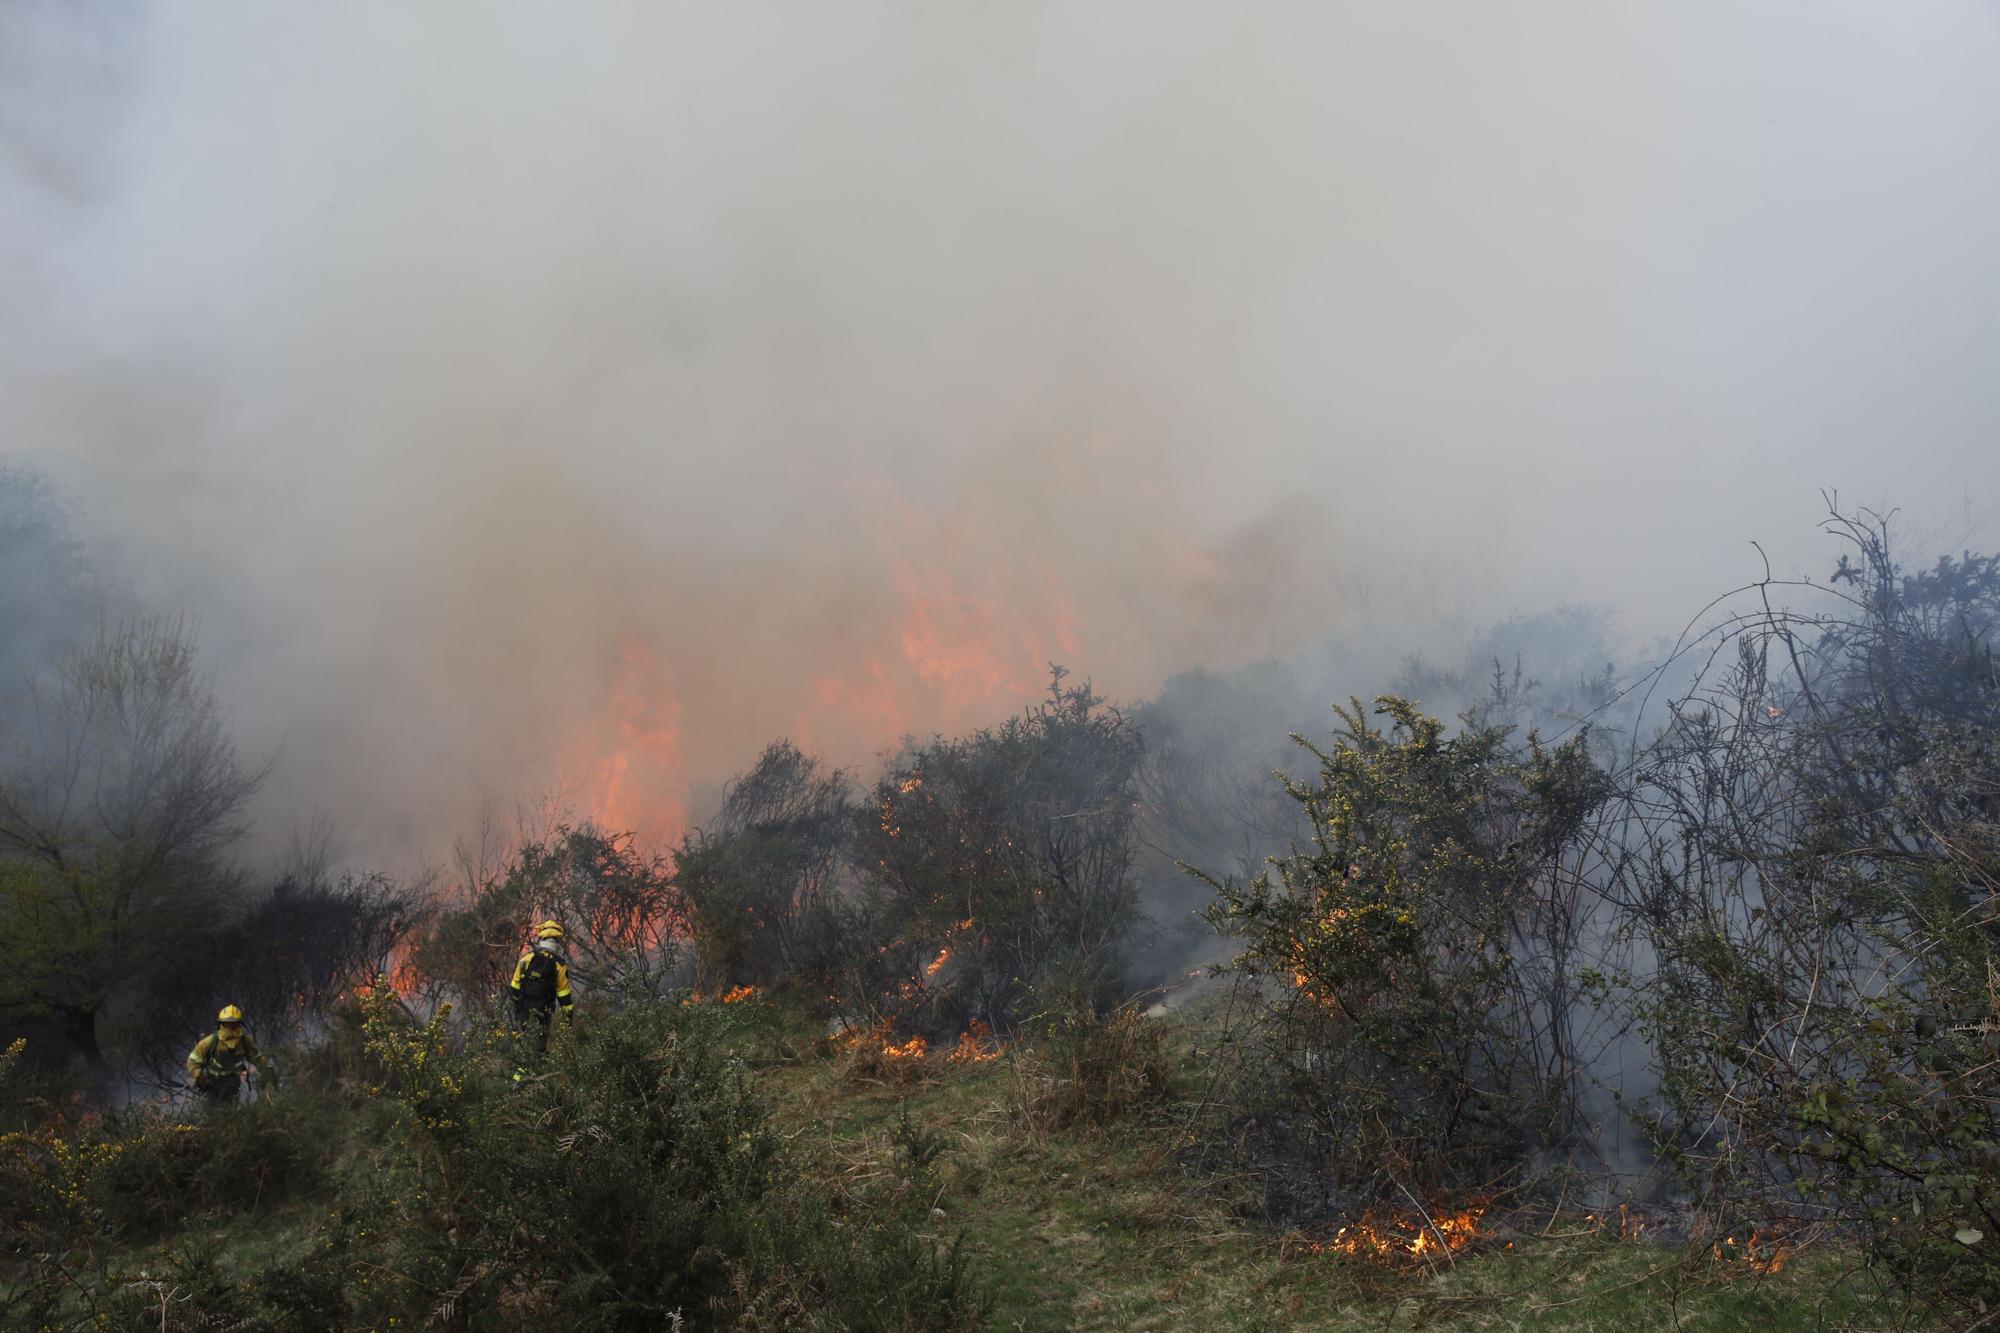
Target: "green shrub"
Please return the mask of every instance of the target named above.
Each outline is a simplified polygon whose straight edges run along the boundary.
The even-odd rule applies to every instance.
[[[397,1279],[350,1290],[362,1315],[434,1311],[446,1326],[481,1327],[550,1316],[586,1329],[658,1328],[677,1313],[695,1325],[716,1326],[756,1310],[786,1309],[789,1292],[822,1323],[860,1327],[952,1327],[971,1311],[961,1263],[917,1237],[910,1217],[828,1219],[826,1205],[789,1183],[780,1142],[767,1130],[743,1068],[721,1045],[728,1018],[712,1005],[636,1007],[576,1033],[560,1028],[545,1065],[515,1084],[505,1040],[455,1044],[446,1019],[413,1028],[378,1000],[368,1025],[395,1118],[353,1194],[355,1258]]]
[[[1343,710],[1333,746],[1317,750],[1318,781],[1285,783],[1306,814],[1314,838],[1249,883],[1221,882],[1209,919],[1244,945],[1234,967],[1258,983],[1264,1018],[1261,1031],[1277,1085],[1267,1092],[1286,1113],[1303,1116],[1328,1146],[1319,1168],[1334,1191],[1363,1201],[1406,1188],[1451,1191],[1490,1185],[1576,1132],[1579,1069],[1568,1029],[1583,1017],[1565,989],[1575,962],[1574,859],[1580,833],[1606,790],[1580,739],[1554,748],[1512,742],[1506,729],[1468,725],[1456,735],[1402,699],[1377,700],[1389,727],[1371,727],[1358,700]]]
[[[1906,570],[1893,557],[1886,519],[1834,515],[1826,527],[1848,544],[1813,615],[1765,609],[1727,619],[1699,645],[1708,665],[1677,700],[1632,783],[1623,892],[1633,903],[1653,960],[1641,1012],[1662,1081],[1650,1125],[1708,1217],[1834,1226],[1867,1238],[1871,1265],[1948,1322],[1986,1325],[2000,1298],[2000,904],[2000,676],[1993,649],[2000,632],[2000,557],[1969,554]]]
[[[208,1112],[190,1124],[149,1106],[108,1118],[98,1131],[101,1141],[117,1144],[119,1149],[95,1179],[103,1222],[129,1235],[158,1233],[202,1212],[248,1210],[312,1191],[321,1185],[338,1138],[337,1120],[317,1101],[301,1096],[268,1096],[258,1102]]]

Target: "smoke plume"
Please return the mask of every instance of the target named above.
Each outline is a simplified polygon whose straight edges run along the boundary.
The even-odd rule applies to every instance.
[[[1819,569],[1820,486],[1929,515],[1945,543],[1967,536],[1994,497],[2000,319],[1999,13],[1984,3],[1436,4],[842,6],[425,4],[89,5],[13,0],[0,10],[0,446],[58,481],[103,569],[148,604],[195,614],[246,751],[275,754],[267,824],[332,811],[371,858],[432,855],[487,802],[558,788],[600,815],[665,836],[777,734],[856,764],[903,734],[984,724],[1034,698],[1055,659],[1136,700],[1181,669],[1319,653],[1388,666],[1413,648],[1453,655],[1473,630],[1555,602],[1611,603],[1642,639],[1761,569],[1755,537],[1784,571]]]

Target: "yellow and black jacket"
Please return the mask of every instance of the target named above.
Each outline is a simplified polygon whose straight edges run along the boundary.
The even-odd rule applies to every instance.
[[[537,951],[531,948],[523,953],[514,970],[509,988],[517,1012],[524,1016],[533,1015],[548,1019],[559,1004],[566,1015],[574,1005],[566,963],[556,955]]]
[[[186,1062],[187,1078],[197,1087],[234,1085],[247,1066],[254,1066],[265,1078],[275,1082],[276,1072],[272,1062],[262,1054],[247,1028],[232,1043],[219,1031],[204,1036],[189,1053]]]

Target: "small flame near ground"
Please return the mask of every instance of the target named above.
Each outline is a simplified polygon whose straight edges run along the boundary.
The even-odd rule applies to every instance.
[[[957,1044],[947,1055],[948,1061],[954,1064],[972,1064],[981,1063],[998,1058],[1004,1052],[1004,1043],[995,1037],[990,1028],[985,1022],[975,1019],[960,1037]]]
[[[929,1062],[934,1054],[928,1039],[918,1034],[896,1042],[891,1026],[885,1022],[872,1028],[851,1027],[833,1037],[836,1044],[865,1055],[877,1055],[890,1066],[914,1069]],[[943,1058],[948,1064],[961,1065],[983,1063],[997,1058],[1005,1052],[1006,1044],[996,1036],[985,1022],[975,1019],[957,1039],[956,1043],[944,1051]]]
[[[1776,1275],[1789,1263],[1794,1251],[1793,1245],[1786,1239],[1755,1230],[1747,1240],[1740,1240],[1735,1236],[1730,1236],[1712,1245],[1712,1254],[1717,1261],[1727,1264],[1741,1264],[1754,1273],[1762,1275]]]
[[[695,990],[684,1003],[700,1003],[711,1002],[725,1004],[738,1004],[758,997],[762,993],[759,987],[751,985],[740,985],[729,989],[706,993]]]
[[[1305,1242],[1311,1252],[1344,1254],[1388,1265],[1453,1257],[1478,1238],[1480,1222],[1487,1210],[1485,1202],[1472,1202],[1451,1210],[1433,1208],[1422,1217],[1391,1209],[1370,1208],[1356,1221],[1339,1229],[1330,1239]]]

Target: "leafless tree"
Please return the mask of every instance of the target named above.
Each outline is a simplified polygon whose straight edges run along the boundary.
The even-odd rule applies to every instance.
[[[198,664],[194,633],[181,619],[145,619],[103,626],[0,707],[0,930],[15,948],[17,962],[0,982],[0,1006],[53,1021],[74,1049],[95,1060],[100,1054],[99,1020],[118,997],[135,993],[211,920],[233,885],[224,857],[245,831],[243,811],[264,773],[240,763],[209,681]]]

